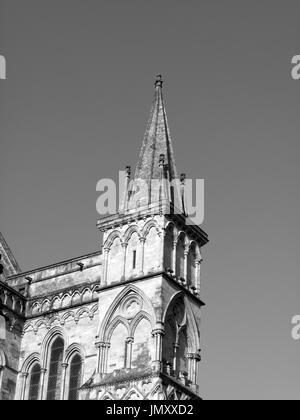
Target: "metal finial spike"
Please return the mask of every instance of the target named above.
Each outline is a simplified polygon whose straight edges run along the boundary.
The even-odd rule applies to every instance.
[[[159,74],[159,75],[156,76],[156,78],[155,87],[159,87],[162,88],[163,82],[162,77],[163,76]]]
[[[129,166],[126,166],[125,170],[127,175],[131,175],[131,166],[127,165]]]

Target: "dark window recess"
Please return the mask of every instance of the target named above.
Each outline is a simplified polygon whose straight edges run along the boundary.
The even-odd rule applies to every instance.
[[[133,251],[133,269],[136,269],[136,251]]]
[[[28,396],[28,400],[37,400],[38,398],[40,381],[41,371],[40,365],[39,364],[35,364],[31,370],[30,379],[29,392]]]
[[[78,396],[79,388],[81,384],[82,365],[82,361],[80,355],[76,354],[72,359],[70,366],[70,375],[69,390],[69,394],[68,399],[71,400],[78,400]]]
[[[62,338],[58,337],[53,343],[51,349],[48,381],[47,396],[47,400],[60,400],[61,387],[62,371],[62,367],[64,347],[64,342]]]

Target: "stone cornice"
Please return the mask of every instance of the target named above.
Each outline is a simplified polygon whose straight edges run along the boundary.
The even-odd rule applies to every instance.
[[[157,271],[159,272],[155,272],[149,273],[145,275],[134,277],[124,281],[120,281],[109,285],[103,286],[100,285],[99,289],[99,293],[100,293],[105,290],[107,290],[125,285],[136,283],[143,281],[149,278],[153,278],[155,277],[162,276],[166,279],[172,284],[175,285],[181,290],[193,299],[197,304],[201,306],[201,307],[206,305],[205,304],[200,298],[196,296],[187,288],[183,285],[177,281],[176,281],[174,277],[170,276],[167,272],[163,271]]]
[[[98,251],[96,252],[77,257],[67,260],[56,263],[46,266],[38,268],[7,277],[7,280],[15,280],[19,278],[30,276],[38,273],[52,269],[53,269],[75,262],[90,258],[91,257],[102,256],[102,251]],[[69,272],[61,273],[51,276],[35,281],[32,281],[35,283],[53,278],[61,276],[72,273],[78,271],[82,271],[80,267],[78,266],[75,271],[71,270]],[[102,265],[102,262],[100,262],[96,264],[92,264],[88,266],[85,266],[84,269],[91,268],[95,266]]]

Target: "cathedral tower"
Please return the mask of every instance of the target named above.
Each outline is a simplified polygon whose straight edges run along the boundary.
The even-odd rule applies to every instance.
[[[176,184],[177,172],[162,91],[163,81],[159,75],[155,83],[155,95],[139,159],[132,180],[130,167],[126,167],[126,177],[124,199],[117,214],[104,217],[98,223],[98,228],[103,234],[103,268],[99,293],[99,325],[96,340],[98,358],[95,376],[82,387],[82,399],[200,399],[198,366],[200,359],[200,335],[201,307],[205,304],[200,300],[201,284],[201,249],[208,241],[206,233],[188,219],[184,203],[184,174]]]

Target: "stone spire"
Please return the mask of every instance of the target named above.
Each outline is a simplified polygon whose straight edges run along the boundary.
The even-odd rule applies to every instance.
[[[161,170],[160,165],[163,154],[164,156],[164,163],[166,175],[171,182],[173,178],[177,178],[177,175],[171,139],[162,92],[162,87],[163,83],[162,76],[158,74],[155,84],[155,94],[146,131],[144,138],[138,163],[135,172],[134,179],[138,179],[140,178],[148,181],[152,179],[160,179],[161,175]]]
[[[162,87],[163,83],[162,76],[158,74],[155,84],[155,94],[146,131],[143,142],[141,151],[133,179],[130,184],[127,209],[133,210],[141,206],[156,204],[164,204],[168,207],[171,204],[182,211],[181,199],[178,198],[180,193],[177,187],[174,189],[174,180],[178,180],[169,128],[166,113],[162,92]],[[141,182],[147,186],[147,189],[137,187]]]

